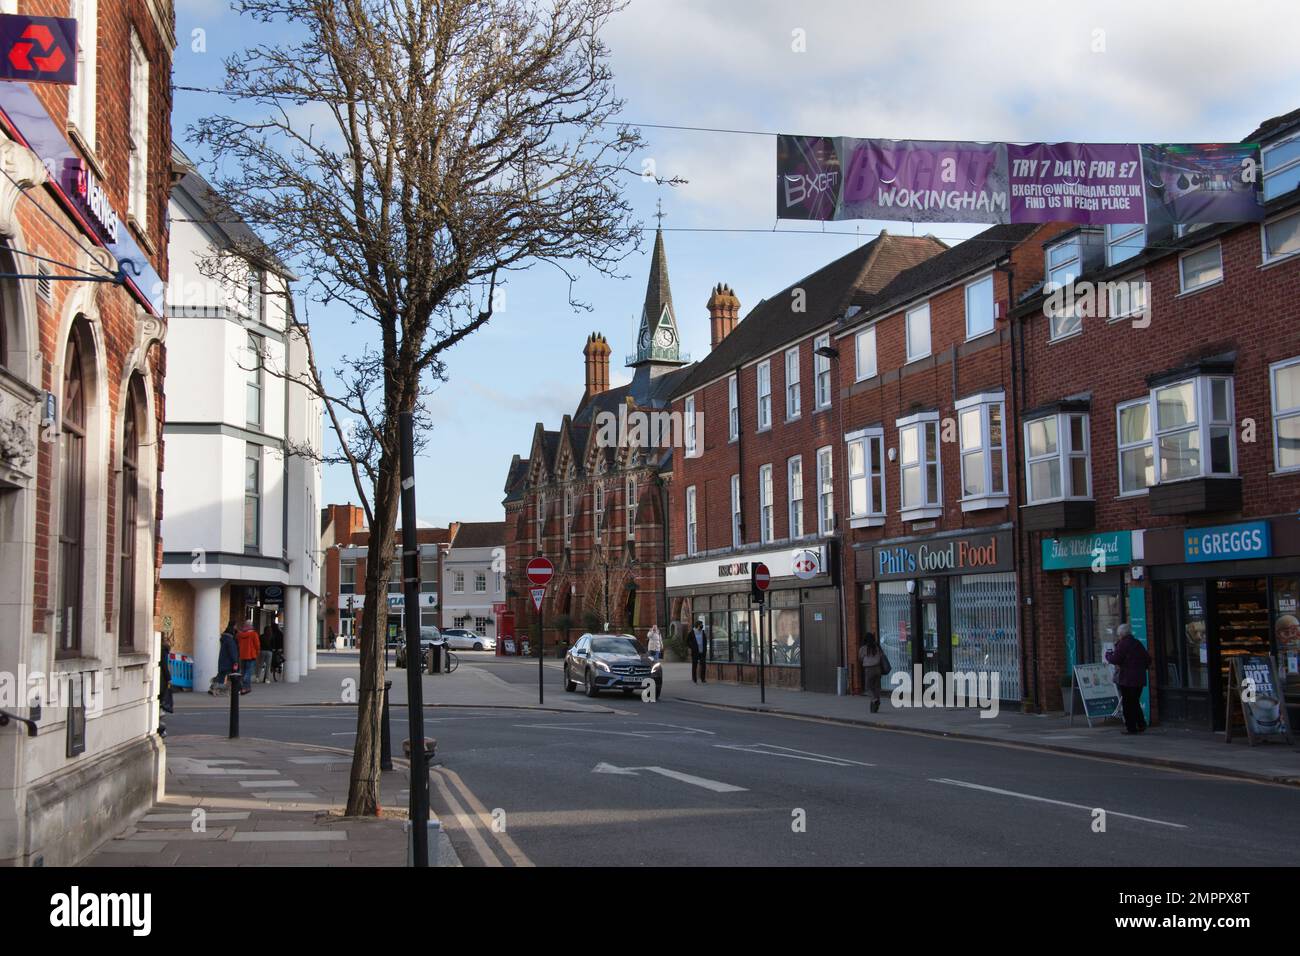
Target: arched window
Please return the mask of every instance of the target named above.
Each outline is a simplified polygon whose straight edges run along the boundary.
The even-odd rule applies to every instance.
[[[56,613],[57,649],[60,656],[76,656],[82,648],[83,618],[84,538],[86,481],[86,398],[87,380],[83,364],[79,322],[70,335],[65,355],[64,369],[59,491],[61,498],[61,515],[59,545],[59,603]]]
[[[137,374],[131,378],[124,410],[122,460],[122,500],[119,557],[119,616],[118,639],[120,649],[128,651],[135,647],[136,592],[136,543],[139,499],[139,451],[145,408],[141,376]]]

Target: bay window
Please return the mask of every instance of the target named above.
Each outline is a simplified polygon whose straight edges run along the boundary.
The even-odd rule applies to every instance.
[[[759,364],[757,368],[757,426],[759,431],[771,428],[771,392],[770,359]]]
[[[1233,399],[1231,378],[1224,376],[1200,376],[1156,388],[1152,393],[1155,423],[1155,450],[1158,482],[1169,482],[1196,477],[1235,474],[1235,444],[1233,438]]]
[[[760,542],[765,544],[773,540],[774,535],[773,502],[773,481],[772,466],[769,464],[761,466],[759,473],[760,523]]]
[[[802,463],[801,456],[794,456],[788,460],[787,467],[789,537],[793,539],[802,537],[804,533],[803,522],[803,496]]]
[[[1275,468],[1279,471],[1288,471],[1300,469],[1300,356],[1273,365],[1270,370],[1272,402]]]
[[[960,436],[960,455],[963,511],[1005,506],[1008,502],[1006,478],[1006,453],[1004,433],[1005,405],[1003,393],[989,393],[967,397],[956,404]]]
[[[799,351],[797,347],[785,351],[786,407],[786,419],[791,420],[799,417],[801,413],[800,388]]]
[[[859,430],[846,436],[846,454],[848,462],[848,517],[853,528],[883,525],[884,521],[885,505],[884,468],[884,436],[882,428],[877,427]]]
[[[1119,491],[1121,495],[1132,494],[1144,491],[1155,483],[1155,472],[1151,430],[1150,403],[1148,398],[1117,405],[1117,444],[1119,452]]]
[[[1091,499],[1090,467],[1089,414],[1081,412],[1061,412],[1026,421],[1024,425],[1027,489],[1026,500],[1031,504],[1068,499]]]
[[[822,409],[830,407],[832,398],[830,358],[817,353],[817,349],[830,348],[830,335],[824,335],[814,340],[815,399],[815,408]]]
[[[694,556],[697,552],[697,511],[696,488],[692,486],[686,489],[686,532],[687,556]]]
[[[901,517],[907,521],[941,516],[941,474],[939,456],[939,418],[937,412],[928,412],[897,420],[899,443]]]
[[[818,533],[823,536],[833,533],[835,529],[832,448],[828,446],[817,450],[818,523]]]

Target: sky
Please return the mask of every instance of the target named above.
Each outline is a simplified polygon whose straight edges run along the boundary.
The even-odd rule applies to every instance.
[[[611,384],[630,381],[621,359],[633,351],[653,239],[655,203],[660,200],[675,310],[684,350],[701,359],[710,346],[706,302],[715,283],[731,284],[745,313],[757,303],[886,229],[898,235],[932,233],[952,244],[981,230],[980,226],[863,222],[805,224],[775,219],[775,133],[1022,142],[1213,142],[1241,140],[1263,120],[1300,107],[1299,3],[1285,2],[976,2],[782,2],[775,0],[633,0],[605,31],[618,93],[626,102],[623,119],[640,125],[658,176],[686,179],[675,188],[629,179],[626,196],[645,227],[639,251],[631,251],[616,278],[581,272],[574,294],[594,307],[577,313],[569,306],[567,280],[547,265],[510,276],[503,305],[488,325],[449,353],[449,376],[429,402],[435,428],[417,466],[417,506],[422,522],[503,520],[503,485],[512,454],[526,457],[536,421],[554,429],[583,394],[583,346],[590,331],[602,331],[612,347]],[[274,30],[235,15],[225,0],[177,0],[176,85],[218,87],[224,57],[251,43],[273,43]],[[365,329],[344,310],[310,309],[313,341],[323,367],[356,348]],[[176,91],[173,104],[175,140],[197,161],[206,159],[186,129],[227,105],[213,94]],[[327,468],[321,500],[335,504],[360,500],[346,468]]]

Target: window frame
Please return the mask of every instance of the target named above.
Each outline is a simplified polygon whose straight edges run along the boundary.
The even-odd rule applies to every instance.
[[[935,411],[918,413],[899,419],[895,423],[898,433],[900,480],[900,518],[904,521],[914,521],[940,517],[943,513],[943,475],[939,413]],[[921,481],[920,486],[921,499],[919,503],[909,506],[906,501],[906,472],[907,468],[919,468]],[[905,432],[917,430],[917,461],[909,465],[904,460],[903,445]],[[934,460],[926,459],[926,431],[932,431],[934,436]],[[931,465],[936,472],[932,490],[929,472]],[[931,490],[936,491],[932,501]]]
[[[1147,244],[1146,223],[1124,224],[1115,223],[1104,225],[1105,262],[1108,268],[1141,254]],[[1136,247],[1126,245],[1125,241],[1139,234],[1142,238],[1142,243]],[[1117,249],[1133,249],[1128,254],[1121,256],[1116,256],[1112,253]],[[1126,232],[1117,232],[1121,228],[1126,229]]]
[[[139,525],[141,448],[143,443],[145,420],[145,409],[141,376],[136,372],[129,377],[123,416],[121,468],[122,499],[120,508],[118,600],[118,646],[121,651],[132,652],[136,646],[136,588],[138,580],[138,541]]]
[[[150,136],[149,119],[150,64],[138,33],[131,27],[129,54],[128,157],[128,214],[142,227],[148,226],[148,177]]]
[[[1277,372],[1294,367],[1300,370],[1300,355],[1279,361],[1269,366],[1270,408],[1272,427],[1274,468],[1276,473],[1282,474],[1300,471],[1300,455],[1295,465],[1283,466],[1279,454],[1279,442],[1280,438],[1279,423],[1284,420],[1296,419],[1300,422],[1300,400],[1294,408],[1279,410],[1277,402]]]
[[[487,578],[486,571],[476,569],[474,583],[474,593],[479,594],[487,594]],[[482,585],[480,588],[480,582]]]
[[[262,545],[261,525],[262,521],[263,473],[262,446],[253,442],[246,442],[245,453],[244,512],[244,530],[243,537],[245,553],[259,553]],[[249,541],[249,530],[248,521],[250,504],[253,509],[253,540]],[[249,464],[254,464],[253,478],[255,487],[249,490]]]
[[[969,396],[955,403],[958,431],[959,474],[962,490],[960,501],[963,512],[1003,507],[1010,503],[1007,463],[1007,425],[1005,392],[989,392]],[[965,487],[966,459],[977,454],[983,456],[983,491],[978,494],[968,494]],[[979,447],[968,449],[965,444],[964,422],[968,412],[979,410]],[[991,420],[994,406],[998,409],[1001,437],[1000,446],[994,446],[992,442]],[[1000,457],[1002,486],[998,491],[993,488],[995,454]]]
[[[730,477],[731,513],[732,547],[737,548],[743,546],[741,495],[740,476],[737,472]]]
[[[760,514],[760,544],[767,544],[775,540],[774,529],[774,489],[773,466],[769,463],[760,466],[758,478]]]
[[[833,391],[831,377],[831,361],[829,357],[817,354],[817,348],[830,347],[830,334],[824,334],[813,339],[814,371],[814,410],[822,410],[830,408],[833,402]]]
[[[255,426],[261,430],[265,430],[266,411],[265,406],[264,356],[265,338],[257,333],[247,331],[247,347],[253,359],[253,367],[246,371],[245,392],[245,408],[246,424]],[[248,415],[249,400],[255,393],[256,399],[257,418]]]
[[[1117,488],[1119,497],[1129,497],[1147,494],[1152,486],[1156,484],[1156,467],[1153,422],[1153,409],[1151,396],[1149,392],[1145,397],[1116,403],[1116,434],[1117,464]],[[1126,453],[1142,450],[1144,447],[1150,458],[1148,466],[1152,479],[1140,488],[1126,488],[1124,478],[1124,463]],[[1145,407],[1147,414],[1146,438],[1127,442],[1123,438],[1123,411],[1140,406]]]
[[[791,540],[803,537],[806,532],[803,520],[803,490],[802,455],[794,455],[787,460],[787,469],[788,535]]]
[[[739,399],[738,394],[739,390],[738,375],[734,373],[728,377],[728,402],[729,442],[738,441],[740,431],[739,412]]]
[[[796,346],[785,350],[784,355],[785,385],[785,420],[789,422],[799,419],[802,413],[801,392],[800,361],[799,348]]]
[[[1269,154],[1283,147],[1300,141],[1300,131],[1295,131],[1290,135],[1282,137],[1261,147],[1261,181],[1262,197],[1265,202],[1300,188],[1300,182],[1284,192],[1280,192],[1275,196],[1269,193],[1270,179],[1276,178],[1281,173],[1288,173],[1300,167],[1300,154],[1286,161],[1279,168],[1269,170],[1268,158]]]
[[[845,435],[845,452],[848,488],[847,512],[851,528],[882,526],[885,522],[887,495],[884,438],[884,427],[872,426]],[[860,474],[854,471],[851,450],[854,445],[861,445],[862,469]],[[855,508],[854,488],[860,481],[862,485],[865,508],[860,511]],[[873,481],[879,478],[880,492],[878,499],[873,490]]]
[[[928,301],[904,311],[905,333],[906,365],[932,355],[932,323],[930,304],[929,299]],[[918,315],[923,312],[925,316],[925,352],[914,352],[912,320],[914,315]]]
[[[823,537],[834,533],[835,526],[833,445],[817,448],[816,461],[818,535]]]
[[[73,129],[89,151],[94,154],[97,150],[97,77],[98,33],[98,0],[71,0],[70,15],[77,21],[76,68],[77,83],[70,87],[68,102],[67,125]]]
[[[1023,420],[1022,428],[1025,468],[1025,506],[1034,506],[1065,501],[1093,501],[1094,489],[1091,474],[1091,411],[1063,410],[1044,415],[1037,415]],[[1036,496],[1033,478],[1033,465],[1048,461],[1054,461],[1060,493],[1050,496]],[[1055,428],[1055,450],[1037,455],[1031,453],[1030,429],[1034,424],[1051,420]],[[1085,490],[1081,495],[1074,486],[1072,462],[1076,459],[1084,459]],[[1083,449],[1073,447],[1071,421],[1075,419],[1082,419]]]
[[[1178,263],[1180,284],[1178,294],[1183,295],[1194,293],[1221,284],[1225,281],[1225,271],[1221,243],[1216,241],[1185,252],[1179,255]],[[1218,276],[1213,279],[1202,282],[1194,286],[1188,287],[1185,272],[1185,264],[1187,260],[1193,257],[1210,251],[1212,248],[1217,254],[1219,263]]]
[[[686,539],[687,557],[693,557],[698,554],[698,523],[697,494],[696,485],[686,487],[685,506],[686,532]]]
[[[683,425],[685,451],[686,457],[697,457],[699,451],[695,423],[695,410],[696,406],[695,395],[691,394],[684,399],[683,413],[684,417]]]
[[[1107,322],[1115,322],[1143,315],[1150,306],[1149,287],[1144,271],[1131,274],[1123,278],[1107,282]],[[1129,293],[1129,303],[1127,310],[1119,311],[1116,304],[1116,292],[1120,289],[1127,289]],[[1141,289],[1140,304],[1135,307],[1132,292],[1135,287]]]
[[[964,299],[966,340],[970,341],[992,333],[997,329],[997,307],[995,275],[990,271],[966,284],[964,290]],[[987,283],[989,290],[988,300],[990,308],[987,328],[980,331],[972,331],[971,322],[971,291]]]
[[[756,372],[756,389],[757,407],[756,411],[757,431],[766,431],[772,427],[771,389],[771,375],[770,358],[758,364]]]
[[[55,659],[80,657],[85,649],[85,585],[87,522],[89,509],[88,456],[91,374],[87,367],[87,336],[83,318],[77,318],[65,344],[60,403],[60,445],[58,459],[59,489],[58,574],[58,606],[63,612],[55,611]],[[75,374],[75,396],[69,396]]]
[[[862,382],[874,377],[878,374],[878,359],[876,329],[875,323],[857,332],[854,337],[855,373],[855,382]],[[871,369],[869,373],[863,375],[862,350],[862,342],[869,336],[870,341]]]
[[[636,498],[637,482],[635,476],[629,475],[625,481],[625,501],[624,505],[625,515],[625,531],[627,538],[631,539],[635,536]]]
[[[462,594],[466,593],[465,588],[465,575],[464,571],[457,569],[453,569],[452,574],[452,594]]]
[[[1235,397],[1234,375],[1221,373],[1207,373],[1194,375],[1163,383],[1150,390],[1149,397],[1151,404],[1150,416],[1156,484],[1174,484],[1185,481],[1213,478],[1238,478],[1238,455],[1236,450]],[[1199,464],[1198,473],[1166,480],[1162,474],[1161,437],[1190,432],[1194,428],[1197,436]],[[1157,393],[1188,384],[1193,385],[1193,401],[1197,416],[1196,422],[1191,426],[1183,425],[1161,429]],[[1225,472],[1213,471],[1212,431],[1216,429],[1227,429],[1230,471]],[[1227,383],[1227,417],[1222,420],[1212,419],[1213,383],[1216,379]]]
[[[1260,223],[1261,253],[1261,265],[1269,265],[1287,260],[1300,255],[1300,246],[1287,252],[1271,255],[1269,250],[1268,229],[1271,226],[1289,219],[1297,219],[1297,227],[1300,232],[1300,209],[1293,209],[1283,214],[1271,217]],[[1296,161],[1300,164],[1300,158]]]

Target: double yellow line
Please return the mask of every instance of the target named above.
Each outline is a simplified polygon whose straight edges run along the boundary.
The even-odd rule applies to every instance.
[[[442,818],[443,824],[464,832],[483,866],[498,867],[506,865],[530,867],[535,865],[504,830],[495,828],[493,815],[469,788],[457,773],[445,767],[435,767],[431,769],[431,779],[451,816]],[[508,816],[504,824],[508,827]]]

